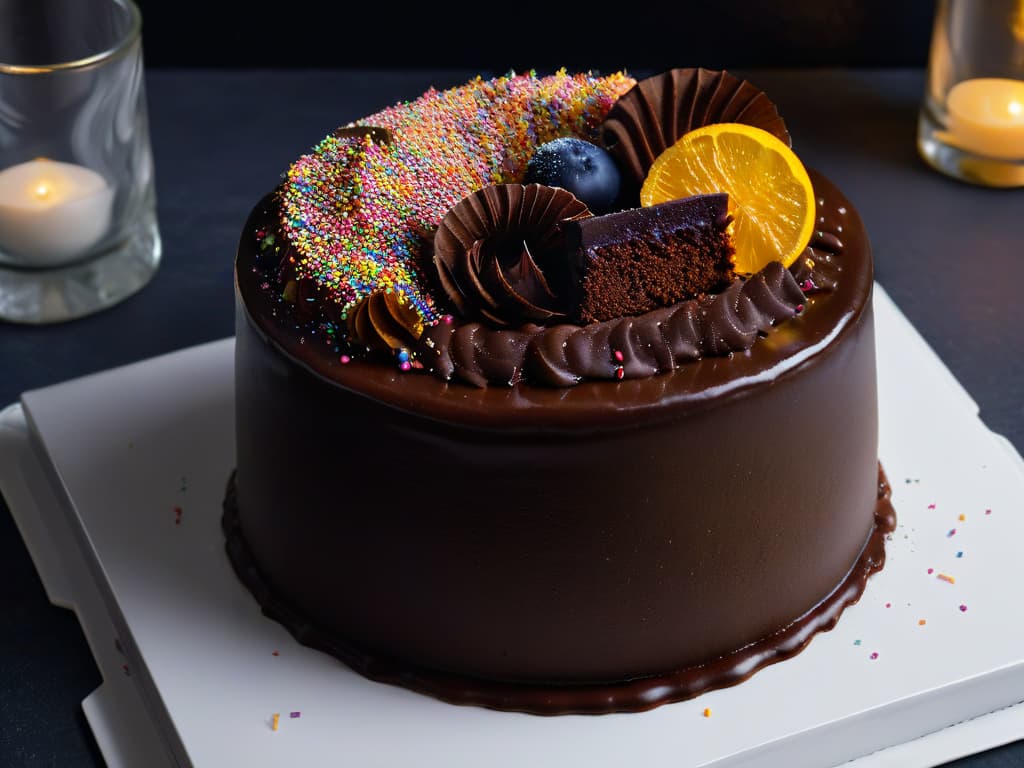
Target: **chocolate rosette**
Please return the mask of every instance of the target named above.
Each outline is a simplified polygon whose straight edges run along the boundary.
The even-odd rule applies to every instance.
[[[423,322],[416,310],[405,298],[402,294],[378,289],[359,300],[347,313],[347,327],[350,340],[363,345],[370,351],[389,351],[411,346],[423,332]]]
[[[464,198],[449,211],[441,222],[433,241],[434,260],[440,284],[460,315],[468,319],[482,319],[492,324],[503,327],[534,323],[542,324],[565,317],[570,309],[570,274],[564,250],[562,223],[591,216],[584,204],[564,189],[535,184],[510,184],[486,187]]]
[[[601,128],[601,141],[615,159],[623,176],[623,192],[628,203],[636,198],[650,167],[658,156],[690,130],[714,123],[736,122],[748,124],[768,131],[790,146],[791,139],[774,103],[757,87],[724,71],[716,71],[699,68],[680,68],[640,81],[617,101],[608,114]]]

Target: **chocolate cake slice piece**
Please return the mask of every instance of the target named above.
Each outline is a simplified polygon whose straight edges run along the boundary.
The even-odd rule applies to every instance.
[[[586,324],[624,316],[637,315],[691,298],[723,289],[734,277],[731,258],[734,252],[727,230],[731,218],[728,213],[728,194],[703,195],[566,223],[565,230],[573,268],[579,321]]]

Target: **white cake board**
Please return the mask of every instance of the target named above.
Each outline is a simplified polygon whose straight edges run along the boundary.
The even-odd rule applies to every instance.
[[[266,618],[227,564],[219,523],[225,482],[233,466],[232,341],[225,340],[32,392],[0,414],[0,485],[52,601],[76,611],[105,681],[83,704],[109,766],[444,766],[780,766],[918,767],[929,766],[1024,736],[1024,689],[1024,603],[1019,599],[1020,543],[1024,538],[1024,463],[1008,442],[982,425],[975,405],[882,290],[876,288],[882,460],[891,479],[899,526],[887,545],[888,563],[833,631],[820,635],[796,658],[764,669],[739,686],[634,715],[540,717],[448,705],[409,691],[363,679],[334,659],[297,644],[281,626]]]

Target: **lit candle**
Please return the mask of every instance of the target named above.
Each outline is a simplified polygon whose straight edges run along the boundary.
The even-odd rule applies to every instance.
[[[101,175],[92,170],[78,165],[41,159],[36,159],[0,171],[0,251],[8,260],[25,267],[46,267],[58,265],[85,254],[102,239],[109,227],[112,213],[113,191]]]
[[[951,89],[947,98],[948,122],[948,133],[956,145],[975,154],[1003,160],[1024,160],[1024,81],[998,78],[980,78],[960,82]]]

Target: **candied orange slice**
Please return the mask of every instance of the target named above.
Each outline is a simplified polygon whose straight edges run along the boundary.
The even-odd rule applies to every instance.
[[[645,207],[698,194],[724,192],[729,194],[729,212],[733,216],[732,233],[735,250],[735,272],[742,274],[753,274],[776,259],[789,267],[809,244],[814,227],[816,211],[813,187],[805,168],[790,148],[772,134],[750,125],[735,123],[719,123],[701,127],[685,134],[654,161],[641,190],[641,202]]]

